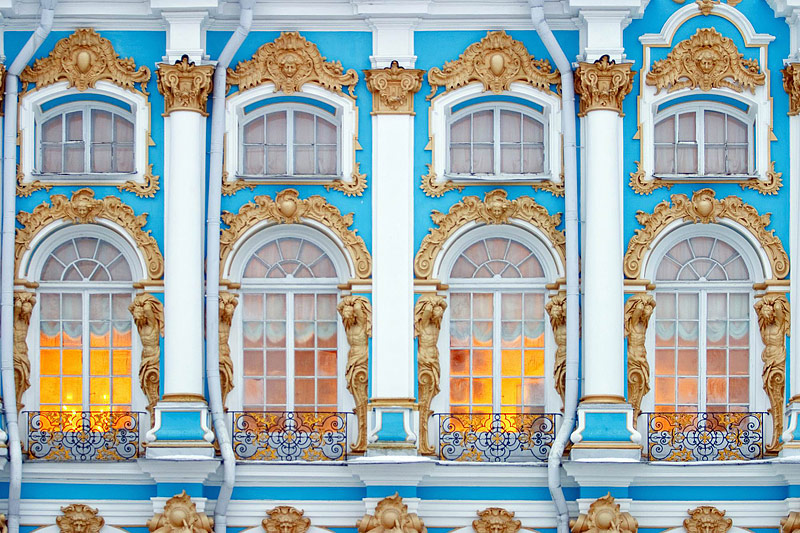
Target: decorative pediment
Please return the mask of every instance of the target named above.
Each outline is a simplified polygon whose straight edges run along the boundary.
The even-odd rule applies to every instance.
[[[345,73],[340,61],[329,62],[320,53],[316,45],[308,41],[297,32],[283,32],[275,41],[262,45],[250,60],[239,62],[235,69],[228,68],[228,84],[237,85],[240,91],[249,89],[268,82],[274,83],[276,92],[282,91],[288,95],[300,90],[305,83],[313,82],[335,93],[342,94],[342,86],[348,86],[350,96],[355,98],[354,88],[358,81],[358,73],[353,69],[348,69]]]
[[[656,87],[656,93],[665,88],[670,92],[686,88],[693,89],[698,88],[703,91],[709,91],[714,88],[728,88],[737,92],[742,92],[746,89],[754,93],[755,87],[764,85],[766,76],[761,71],[756,59],[745,59],[731,39],[723,36],[713,28],[700,28],[692,37],[677,44],[669,53],[665,59],[654,61],[646,77],[646,84]]]
[[[515,40],[503,31],[489,32],[480,42],[472,44],[460,55],[458,60],[446,62],[443,68],[433,67],[428,71],[428,81],[431,86],[430,100],[436,93],[439,87],[445,87],[445,92],[458,88],[477,81],[482,83],[485,91],[491,91],[497,94],[509,89],[512,82],[520,82],[529,84],[536,88],[547,92],[551,91],[551,85],[560,85],[560,73],[552,71],[551,63],[546,59],[536,59],[529,54],[523,43]]]
[[[67,38],[58,41],[49,56],[36,60],[33,66],[27,66],[20,75],[24,91],[31,82],[36,85],[37,89],[62,81],[67,81],[70,87],[75,87],[80,91],[85,91],[101,80],[108,81],[131,91],[137,91],[135,84],[140,83],[140,93],[147,94],[146,85],[151,75],[150,70],[144,65],[137,69],[133,58],[122,59],[118,56],[110,41],[102,37],[91,28],[80,28]]]
[[[105,521],[102,517],[98,516],[98,510],[83,504],[73,504],[61,508],[63,515],[56,518],[56,522],[59,529],[60,533],[98,533],[104,525]]]
[[[688,512],[691,517],[684,520],[684,527],[688,533],[727,533],[732,526],[732,520],[725,517],[726,512],[718,510],[715,506],[700,506]]]

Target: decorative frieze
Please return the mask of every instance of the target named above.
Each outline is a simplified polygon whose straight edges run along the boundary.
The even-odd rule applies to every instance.
[[[428,533],[422,520],[414,513],[408,513],[408,507],[398,493],[394,495],[387,497],[378,502],[373,515],[366,514],[356,525],[358,533]]]
[[[607,110],[616,111],[622,116],[622,104],[625,97],[632,90],[635,71],[631,70],[632,63],[617,63],[607,55],[603,55],[600,59],[592,63],[581,62],[575,72],[575,91],[580,97],[580,103],[579,116],[585,116],[588,112],[596,110]]]
[[[188,56],[184,55],[180,61],[176,61],[174,65],[160,64],[157,72],[158,86],[159,91],[164,97],[164,116],[168,116],[174,111],[192,111],[200,113],[204,116],[208,115],[206,108],[207,101],[212,89],[214,67],[210,65],[197,65],[189,60]]]
[[[31,387],[30,378],[31,365],[28,355],[27,337],[32,311],[36,303],[36,297],[33,292],[23,291],[14,291],[14,327],[13,338],[14,342],[13,349],[14,376],[17,408],[20,412],[24,406],[21,401],[23,394]]]
[[[773,424],[772,441],[765,449],[770,452],[779,452],[782,446],[780,438],[784,428],[783,424],[786,389],[786,337],[790,331],[790,310],[789,303],[785,295],[781,293],[767,293],[753,305],[758,319],[760,333],[764,346],[761,357],[763,362],[762,379],[763,388],[770,402],[770,412]]]
[[[429,444],[428,433],[430,418],[433,412],[430,408],[432,400],[440,391],[440,373],[439,353],[437,345],[441,326],[442,318],[447,305],[444,297],[437,294],[424,294],[419,297],[414,309],[414,320],[415,336],[418,340],[418,350],[419,426],[419,452],[426,455],[435,453],[435,448]]]
[[[238,303],[238,296],[230,292],[221,292],[219,295],[219,365],[222,399],[224,408],[227,410],[226,401],[227,396],[234,387],[234,371],[229,340],[233,316]]]
[[[306,533],[310,526],[310,519],[304,517],[304,511],[290,506],[278,506],[267,512],[268,518],[262,519],[262,526],[267,533]]]
[[[626,302],[624,320],[625,336],[628,340],[627,349],[627,378],[628,400],[634,409],[634,425],[641,413],[641,402],[643,398],[650,390],[650,372],[645,345],[645,339],[649,321],[656,306],[656,302],[652,295],[644,293],[632,295]]]
[[[563,404],[565,400],[566,372],[566,342],[567,338],[566,325],[566,296],[563,292],[551,296],[544,308],[548,314],[556,345],[556,349],[554,361],[554,384]]]
[[[391,62],[391,66],[383,69],[364,70],[366,84],[373,97],[373,115],[384,114],[405,114],[414,115],[413,104],[414,95],[420,90],[425,71],[418,69],[406,69],[400,66],[396,60]]]
[[[605,496],[597,499],[590,506],[586,514],[580,514],[577,520],[571,520],[570,524],[572,533],[636,533],[638,529],[638,524],[635,518],[629,513],[620,511],[620,507],[609,493]]]
[[[150,533],[213,533],[213,527],[214,521],[205,514],[197,512],[196,505],[185,491],[167,500],[163,513],[157,513],[146,523]]]
[[[142,346],[139,370],[139,379],[141,388],[148,400],[147,410],[150,415],[151,425],[154,421],[154,408],[160,398],[160,339],[164,334],[164,319],[163,304],[150,293],[142,293],[137,295],[129,306],[129,310],[136,325]]]
[[[106,521],[98,515],[98,509],[92,508],[83,504],[73,504],[61,508],[63,515],[56,518],[56,523],[59,529],[60,533],[99,533]]]
[[[345,377],[347,389],[354,398],[358,429],[358,438],[356,443],[350,446],[353,452],[365,452],[367,444],[367,422],[369,347],[369,339],[372,335],[372,310],[369,300],[362,296],[350,295],[342,297],[337,307],[342,320],[349,346],[348,356]]]
[[[700,506],[688,512],[691,517],[684,520],[684,527],[688,533],[726,533],[732,528],[732,520],[725,517],[726,512],[718,510],[715,506]]]

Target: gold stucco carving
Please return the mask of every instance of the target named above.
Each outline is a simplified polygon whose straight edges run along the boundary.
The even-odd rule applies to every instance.
[[[147,410],[150,415],[152,425],[154,421],[154,408],[160,397],[160,337],[164,335],[164,323],[163,304],[150,293],[141,293],[136,296],[128,308],[137,327],[142,346],[142,350],[139,371],[140,386],[148,400]]]
[[[23,84],[23,91],[27,91],[28,85],[32,83],[39,89],[61,81],[67,81],[69,86],[84,92],[101,80],[110,82],[131,91],[137,91],[135,83],[141,84],[138,92],[147,95],[146,85],[150,78],[150,70],[145,65],[137,69],[133,58],[122,59],[118,56],[110,41],[102,37],[91,28],[79,28],[70,36],[59,41],[48,56],[35,61],[33,66],[27,66],[20,75],[20,79]]]
[[[234,313],[238,303],[238,296],[234,293],[222,291],[219,295],[219,366],[221,387],[223,406],[227,411],[226,402],[227,396],[234,387],[234,371],[229,342],[230,332]]]
[[[0,116],[3,116],[4,110],[5,82],[6,70],[5,65],[0,64]]]
[[[440,370],[439,353],[437,345],[441,326],[442,318],[447,305],[445,298],[437,294],[424,294],[419,297],[414,309],[414,318],[415,336],[418,340],[418,356],[419,420],[419,453],[428,455],[436,453],[434,447],[430,445],[428,437],[429,420],[433,412],[430,408],[432,400],[440,391]]]
[[[788,300],[784,294],[774,293],[767,293],[755,303],[754,308],[757,314],[760,333],[764,346],[761,357],[763,362],[762,379],[763,388],[770,402],[770,412],[773,424],[772,442],[765,449],[770,452],[778,452],[783,447],[780,438],[783,431],[783,421],[786,387],[785,365],[786,361],[786,338],[790,333],[790,309]]]
[[[561,213],[550,215],[545,208],[537,203],[531,197],[522,196],[514,200],[508,200],[506,191],[498,189],[486,193],[483,202],[476,196],[467,196],[452,206],[447,214],[434,210],[431,214],[431,218],[436,227],[431,228],[423,240],[415,258],[414,265],[416,278],[430,279],[436,257],[447,240],[458,228],[470,222],[477,222],[481,224],[505,224],[512,218],[525,221],[539,228],[549,239],[564,262],[565,254],[565,237],[563,232],[557,229],[561,222]]]
[[[49,192],[52,188],[52,184],[43,182],[37,179],[28,183],[24,183],[24,174],[19,163],[16,167],[17,172],[16,176],[17,178],[16,195],[20,197],[28,197],[35,192],[40,190],[44,190]]]
[[[437,181],[437,176],[433,168],[433,163],[426,165],[428,172],[427,174],[422,176],[420,187],[428,197],[437,198],[442,196],[447,192],[453,190],[461,192],[464,188],[464,184],[455,183],[449,180],[441,182]]]
[[[627,377],[628,399],[634,410],[634,426],[641,412],[641,400],[650,390],[649,382],[650,372],[645,345],[645,338],[649,322],[657,302],[650,294],[643,293],[633,295],[626,301],[624,315],[625,336],[628,340],[627,347]]]
[[[786,518],[781,519],[780,524],[780,533],[794,533],[800,529],[800,512],[795,511],[791,511]]]
[[[713,190],[705,188],[694,192],[691,199],[682,194],[671,195],[671,203],[665,200],[655,206],[652,214],[638,211],[636,217],[638,222],[644,227],[636,230],[634,236],[630,239],[624,261],[624,273],[627,278],[638,279],[642,276],[643,259],[651,245],[661,232],[674,221],[680,220],[693,223],[716,223],[719,218],[730,219],[752,234],[761,245],[771,264],[773,278],[784,279],[789,274],[789,261],[788,256],[774,230],[767,230],[771,217],[770,213],[761,214],[752,206],[743,202],[741,198],[732,195],[718,200]]]
[[[491,91],[497,94],[510,89],[511,83],[516,82],[526,83],[542,91],[551,92],[551,85],[560,85],[560,73],[552,71],[551,63],[546,59],[536,59],[529,54],[523,43],[513,39],[504,31],[490,31],[480,42],[471,44],[460,56],[458,60],[446,62],[442,69],[433,66],[428,72],[428,81],[431,86],[430,100],[436,93],[439,87],[445,87],[445,92],[464,86],[472,82],[482,82],[485,91]]]
[[[305,83],[311,82],[316,83],[326,89],[342,95],[342,86],[348,86],[350,96],[355,98],[354,87],[358,81],[358,73],[353,69],[348,69],[345,73],[340,61],[329,62],[320,53],[316,45],[308,41],[297,32],[283,32],[275,41],[263,45],[258,49],[250,60],[239,62],[235,69],[228,68],[228,84],[238,86],[240,92],[268,82],[274,83],[276,92],[282,91],[288,95],[300,90]]]
[[[646,77],[646,84],[656,87],[656,93],[665,88],[670,92],[686,88],[708,91],[714,88],[728,88],[737,92],[741,92],[746,89],[754,94],[756,86],[764,85],[766,76],[761,72],[757,60],[744,58],[732,40],[723,36],[713,28],[700,28],[692,37],[677,44],[665,59],[654,61]]]
[[[98,516],[98,510],[83,504],[72,504],[61,508],[63,515],[56,518],[56,523],[59,529],[60,533],[98,533],[104,525],[105,521],[102,517]]]
[[[358,533],[427,533],[427,529],[416,513],[408,513],[408,508],[397,492],[395,495],[384,498],[377,505],[373,515],[365,514],[363,518],[358,521],[356,526]]]
[[[618,112],[620,116],[624,116],[622,109],[623,100],[633,87],[633,79],[635,72],[631,70],[631,63],[617,63],[607,55],[603,55],[601,58],[592,63],[581,62],[575,72],[575,91],[580,97],[580,107],[579,116],[584,116],[589,112],[595,110],[609,110]]]
[[[220,259],[223,266],[235,243],[242,235],[259,222],[267,220],[279,223],[301,223],[303,219],[315,220],[327,227],[337,235],[347,250],[355,267],[356,276],[360,279],[370,278],[372,268],[371,258],[364,242],[357,234],[357,230],[348,228],[353,224],[353,214],[342,215],[337,207],[329,203],[321,196],[315,195],[305,199],[299,199],[297,189],[286,189],[276,194],[274,202],[270,195],[256,196],[253,201],[243,205],[236,214],[225,211],[222,215],[222,221],[230,227],[222,231],[220,240],[221,244]]]
[[[783,85],[785,91],[789,97],[789,107],[788,116],[794,116],[800,114],[800,63],[789,63],[782,69]]]
[[[164,96],[165,116],[169,116],[172,111],[194,111],[200,113],[204,116],[208,116],[206,109],[207,100],[213,85],[212,81],[214,69],[213,65],[197,65],[189,60],[188,55],[183,55],[181,60],[177,61],[172,65],[161,63],[157,71],[158,90]]]
[[[143,198],[153,198],[160,189],[159,176],[153,174],[152,169],[153,165],[148,163],[147,167],[148,169],[144,176],[144,182],[138,183],[132,180],[129,180],[122,184],[117,186],[118,190],[132,192],[138,197]]]
[[[17,219],[22,227],[16,230],[15,256],[16,270],[19,274],[20,263],[22,256],[34,238],[43,228],[58,220],[65,220],[75,224],[95,223],[99,218],[111,221],[124,229],[136,244],[145,259],[148,279],[155,280],[163,277],[164,261],[157,243],[150,230],[142,229],[147,223],[147,213],[136,215],[131,207],[124,203],[117,196],[107,196],[101,199],[95,199],[93,189],[84,188],[72,193],[71,200],[64,195],[54,195],[50,197],[51,204],[44,202],[36,207],[32,212],[18,212]]]
[[[364,70],[366,84],[373,97],[373,115],[380,114],[407,114],[414,115],[413,104],[414,94],[420,90],[425,70],[416,69],[406,69],[400,66],[395,59],[388,68]]]
[[[620,512],[620,507],[609,492],[606,496],[597,499],[590,506],[586,514],[580,514],[576,520],[571,520],[570,524],[572,533],[636,533],[638,529],[638,523],[629,512]]]
[[[262,519],[262,526],[267,533],[306,533],[310,526],[310,519],[304,517],[304,511],[290,506],[286,506],[280,505],[267,512],[268,518]]]
[[[367,428],[368,376],[369,339],[372,334],[372,312],[369,300],[363,296],[349,295],[342,297],[337,306],[338,311],[341,316],[349,346],[345,378],[347,387],[354,399],[355,405],[354,411],[358,421],[358,440],[350,448],[355,452],[365,452],[367,443]]]
[[[0,533],[8,533],[7,519],[5,514],[0,514]]]
[[[196,506],[184,490],[182,493],[167,500],[163,513],[157,513],[146,523],[150,533],[212,533],[214,521],[204,513],[197,513]]]
[[[367,186],[366,174],[360,173],[360,162],[354,162],[353,171],[349,182],[339,179],[324,184],[325,189],[329,191],[332,190],[338,191],[349,197],[362,196],[363,192]]]
[[[521,522],[514,519],[515,513],[501,508],[491,507],[478,512],[479,519],[473,521],[472,524],[476,533],[517,533],[521,527]]]
[[[697,508],[688,511],[690,518],[684,519],[684,527],[688,533],[726,533],[732,527],[732,520],[725,517],[726,512],[718,510],[715,506],[698,506]]]
[[[33,292],[23,291],[14,291],[14,302],[13,359],[17,409],[21,411],[24,406],[21,401],[23,394],[31,385],[29,377],[31,368],[28,352],[27,337],[32,311],[36,303],[36,297]]]
[[[550,323],[556,344],[556,350],[554,360],[554,379],[555,387],[563,403],[565,398],[566,374],[566,340],[567,336],[566,329],[566,295],[563,293],[559,293],[552,296],[545,305],[545,309],[548,314]]]

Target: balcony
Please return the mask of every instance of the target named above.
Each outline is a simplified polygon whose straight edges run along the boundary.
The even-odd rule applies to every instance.
[[[101,461],[117,461],[136,460],[140,455],[140,447],[139,422],[141,413],[135,412],[61,411],[34,411],[21,413],[27,417],[27,455],[29,460],[72,461],[78,462]]]
[[[699,461],[739,461],[761,459],[764,455],[764,421],[767,413],[759,412],[682,412],[678,413],[644,413],[647,417],[647,459],[651,461],[669,461],[676,462]]]
[[[434,415],[434,419],[438,419],[439,441],[439,459],[450,461],[495,462],[532,462],[546,461],[556,433],[556,414],[508,413],[472,414],[462,413],[440,413]]]

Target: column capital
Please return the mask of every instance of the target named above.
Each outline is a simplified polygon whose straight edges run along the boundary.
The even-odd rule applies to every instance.
[[[635,71],[631,71],[631,63],[617,63],[605,55],[593,63],[581,62],[575,72],[575,92],[581,97],[580,104],[579,116],[585,116],[588,112],[596,110],[607,110],[616,111],[622,116],[622,103],[624,98],[632,90]]]
[[[165,97],[165,109],[164,116],[168,116],[173,111],[194,111],[200,113],[204,116],[208,116],[206,109],[207,100],[212,88],[212,78],[214,69],[212,65],[196,66],[185,54],[180,61],[176,61],[174,65],[160,63],[157,72],[159,92]]]
[[[414,94],[420,90],[425,71],[420,69],[407,69],[400,66],[397,60],[393,60],[390,67],[379,69],[364,70],[365,78],[368,90],[373,94],[373,115],[386,114],[403,114],[414,115],[413,104]]]

